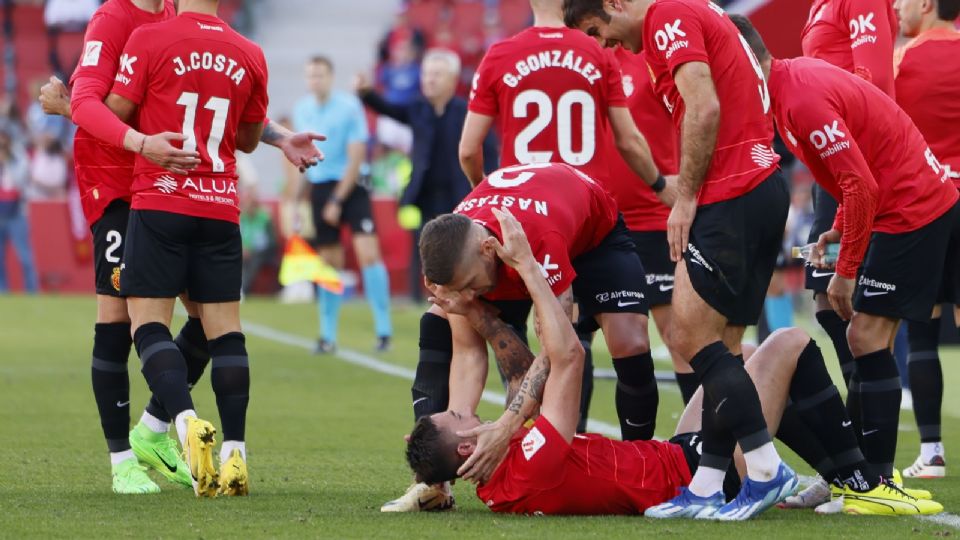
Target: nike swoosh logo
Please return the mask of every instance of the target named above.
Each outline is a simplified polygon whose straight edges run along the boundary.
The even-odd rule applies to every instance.
[[[631,422],[628,418],[623,421],[628,425],[634,427],[641,427],[649,425],[652,421],[650,421],[643,423],[639,424]]]
[[[674,287],[674,285],[670,285],[660,284],[659,288],[661,292],[666,292],[672,290]]]
[[[177,471],[177,465],[175,464],[172,466],[164,460],[162,456],[155,450],[154,449],[154,453],[156,456],[164,465],[168,470],[168,471],[172,473],[176,473]]]
[[[718,405],[715,410],[715,414],[719,414],[719,411],[722,406],[728,399],[729,398],[724,398]]]
[[[870,435],[879,431],[879,429],[874,429],[872,430],[866,431],[862,431],[862,435],[865,436],[866,436]]]
[[[619,301],[618,303],[618,307],[623,307],[640,304],[637,301],[633,302],[625,302]]]
[[[848,420],[847,421],[843,421],[841,425],[843,426],[841,427],[849,427],[852,423],[852,421]]]
[[[870,297],[888,294],[890,292],[888,291],[880,291],[868,290],[864,290],[863,294],[864,294],[865,297]]]
[[[812,277],[817,278],[831,276],[835,274],[835,272],[822,272],[818,270],[814,270],[811,275]]]
[[[420,402],[424,401],[428,399],[427,397],[423,397],[413,401],[413,405],[415,406]]]
[[[119,408],[121,408],[125,407],[129,405],[130,401],[129,400],[125,402],[118,401],[116,402],[116,406]]]

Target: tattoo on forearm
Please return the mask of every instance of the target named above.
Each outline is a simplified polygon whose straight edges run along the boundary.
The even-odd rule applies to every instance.
[[[536,359],[527,372],[519,388],[514,395],[508,397],[509,406],[507,410],[528,419],[534,416],[539,405],[542,401],[546,381],[550,372],[550,362],[545,356],[541,356]]]
[[[509,382],[514,386],[520,381],[527,372],[534,358],[533,354],[511,327],[504,322],[491,311],[485,311],[479,319],[473,322],[474,329],[492,346],[499,368]]]
[[[275,127],[274,122],[270,121],[264,128],[259,141],[269,144],[275,143],[283,137]]]

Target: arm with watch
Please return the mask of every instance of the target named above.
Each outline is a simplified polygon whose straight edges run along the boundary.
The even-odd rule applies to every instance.
[[[666,179],[659,173],[652,156],[648,143],[637,127],[627,107],[609,107],[609,118],[618,151],[628,165],[656,194],[659,200],[668,207],[672,207],[676,197],[676,188],[673,182],[668,183]]]
[[[360,168],[366,154],[366,142],[354,141],[347,144],[347,165],[333,192],[324,207],[322,216],[325,223],[335,227],[339,226],[343,205],[357,185],[360,172]]]

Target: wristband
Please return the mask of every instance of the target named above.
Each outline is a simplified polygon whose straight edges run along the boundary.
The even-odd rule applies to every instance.
[[[652,190],[656,193],[660,193],[665,189],[666,185],[666,181],[663,175],[658,174],[656,181],[650,186]]]
[[[138,155],[143,155],[143,151],[145,146],[145,142],[147,138],[146,134],[141,140],[140,146],[137,152]]]

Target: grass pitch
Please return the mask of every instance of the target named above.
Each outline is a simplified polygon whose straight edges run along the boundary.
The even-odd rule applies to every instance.
[[[157,495],[117,496],[110,491],[109,465],[90,385],[90,355],[95,305],[92,297],[0,297],[0,525],[0,538],[224,537],[375,538],[453,537],[458,538],[604,538],[654,535],[684,538],[869,538],[928,538],[960,534],[953,524],[908,518],[820,517],[811,512],[771,510],[755,521],[738,524],[655,522],[637,517],[558,518],[493,515],[480,503],[467,483],[454,487],[460,509],[447,514],[381,515],[379,505],[403,492],[410,480],[402,455],[402,436],[412,425],[409,384],[401,375],[378,372],[332,357],[313,356],[305,348],[315,336],[315,309],[309,305],[280,305],[261,299],[243,304],[243,320],[285,333],[285,343],[248,330],[252,377],[251,402],[247,428],[252,488],[249,498],[196,500],[192,493],[155,477],[163,492]],[[960,349],[943,349],[946,386],[944,429],[948,458],[960,450],[960,395],[950,392],[960,381]],[[377,358],[407,371],[416,365],[419,307],[395,308],[396,337],[393,350]],[[373,339],[369,313],[363,304],[347,304],[341,327],[341,347],[372,356]],[[952,477],[937,481],[912,481],[908,485],[930,489],[949,512],[960,512],[960,469],[951,468]],[[680,394],[667,385],[662,387],[658,436],[670,437],[680,408]],[[612,381],[598,381],[591,416],[616,425]],[[911,413],[904,413],[897,466],[908,466],[917,455],[918,441]],[[134,422],[145,404],[147,394],[135,355],[129,360]],[[207,375],[193,392],[199,413],[219,425]],[[610,367],[609,357],[599,344],[595,348],[598,367]],[[484,402],[479,411],[485,419],[500,414],[496,406]],[[814,331],[826,354],[832,354],[826,336]],[[785,452],[801,474],[812,472]],[[501,391],[491,368],[490,390]],[[833,356],[827,361],[839,381]]]

